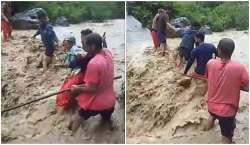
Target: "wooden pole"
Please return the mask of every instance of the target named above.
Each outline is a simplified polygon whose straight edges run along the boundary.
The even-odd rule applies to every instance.
[[[13,110],[14,110],[21,107],[25,106],[34,102],[35,102],[46,99],[47,98],[52,97],[52,96],[60,94],[65,92],[70,91],[70,88],[57,92],[51,93],[40,98],[29,101],[25,103],[20,104],[16,106],[5,109],[0,112],[3,113]],[[114,80],[122,78],[122,76],[117,76],[113,78],[115,79]]]

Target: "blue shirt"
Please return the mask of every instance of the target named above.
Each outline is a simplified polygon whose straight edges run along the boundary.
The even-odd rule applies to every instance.
[[[213,56],[214,53],[216,57],[217,55],[217,51],[214,45],[212,44],[206,43],[202,43],[204,44],[201,44],[192,51],[191,54],[190,59],[189,59],[184,73],[187,73],[190,68],[195,60],[196,60],[197,64],[196,69],[195,67],[195,72],[201,75],[204,75],[205,73],[207,61],[208,62]]]
[[[182,40],[180,44],[180,47],[182,47],[192,50],[194,47],[195,40],[194,38],[197,31],[195,30],[193,30],[190,28],[186,30],[180,34],[182,38]]]
[[[72,70],[75,69],[81,68],[81,66],[77,60],[77,54],[82,51],[83,51],[83,49],[76,46],[73,46],[66,54],[64,61],[65,64],[69,66],[68,67],[72,69]]]
[[[48,23],[43,23],[45,24],[40,24],[38,30],[34,36],[41,34],[39,35],[41,35],[41,39],[47,50],[53,51],[54,49],[54,42],[57,42],[58,40],[56,35],[53,29],[53,26],[52,25]]]

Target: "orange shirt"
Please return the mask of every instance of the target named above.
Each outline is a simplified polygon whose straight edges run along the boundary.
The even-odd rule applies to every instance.
[[[249,78],[248,73],[245,67],[241,64],[236,61],[231,60],[225,61],[219,58],[215,58],[217,59],[212,59],[208,61],[207,66],[206,74],[208,86],[208,90],[206,98],[207,99],[208,109],[210,112],[223,117],[228,117],[235,116],[237,112],[239,103],[240,95],[240,87],[243,86],[248,86],[249,82]]]
[[[114,68],[112,56],[111,52],[108,49],[104,48],[102,50],[91,59],[87,66],[86,72],[83,80],[88,86],[88,83],[93,83],[98,85],[97,90],[95,93],[89,93],[85,92],[81,93],[78,97],[78,102],[80,107],[84,109],[93,110],[100,110],[109,109],[115,106],[115,101],[116,101],[114,92],[113,88]]]

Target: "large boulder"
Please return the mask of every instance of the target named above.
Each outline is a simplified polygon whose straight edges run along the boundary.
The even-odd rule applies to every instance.
[[[57,18],[55,22],[55,25],[64,26],[64,27],[68,27],[69,25],[67,18],[63,17],[65,16],[61,16]]]
[[[211,29],[208,25],[206,25],[202,26],[199,30],[199,31],[204,33],[205,34],[212,34],[212,30]]]
[[[170,24],[174,26],[176,28],[184,28],[191,25],[190,19],[189,21],[186,17],[180,17],[175,19],[174,19],[170,21]]]
[[[12,24],[14,29],[37,29],[39,26],[39,21],[37,15],[38,12],[43,11],[45,11],[41,8],[36,8],[29,10],[15,14],[12,18]]]

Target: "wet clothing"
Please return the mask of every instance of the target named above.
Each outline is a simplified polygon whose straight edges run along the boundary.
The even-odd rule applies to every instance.
[[[238,108],[240,96],[240,90],[241,86],[248,86],[249,82],[249,78],[248,73],[245,67],[241,64],[236,61],[232,60],[224,61],[226,60],[222,60],[219,58],[215,58],[217,59],[211,59],[207,64],[207,69],[206,74],[208,86],[206,99],[208,106],[208,111],[220,116],[227,117],[231,117],[236,115]]]
[[[194,40],[195,35],[197,32],[196,30],[192,30],[190,27],[189,29],[182,31],[184,32],[176,31],[179,32],[182,38],[180,45],[180,49],[181,47],[180,51],[183,51],[181,52],[185,58],[186,62],[187,61],[190,59],[191,51],[192,51],[194,47],[195,39]]]
[[[1,32],[3,32],[3,39],[6,40],[11,36],[12,29],[11,24],[11,18],[10,20],[11,14],[11,7],[8,3],[4,2],[3,2],[1,6]],[[7,22],[5,18],[4,20],[4,15],[8,20]]]
[[[157,21],[159,16],[159,13],[157,13],[154,18],[152,24],[152,30],[157,31],[158,29]]]
[[[162,31],[157,31],[157,39],[159,44],[157,45],[160,45],[160,43],[166,43],[167,36],[166,32]]]
[[[212,44],[206,43],[202,43],[204,44],[200,44],[199,46],[192,50],[191,54],[185,69],[184,73],[187,73],[190,68],[196,59],[197,65],[195,68],[195,72],[201,75],[204,75],[205,73],[207,61],[208,62],[213,56],[214,53],[216,57],[217,55],[217,51],[214,45]]]
[[[6,40],[11,36],[12,29],[10,23],[3,19],[1,21],[1,32],[3,32],[3,39]]]
[[[161,15],[160,13],[156,22],[157,24],[158,29],[157,27],[157,35],[158,45],[160,45],[160,43],[166,43],[167,35],[167,29],[168,15],[165,13],[161,13]]]
[[[236,121],[235,116],[229,117],[225,117],[219,116],[210,112],[209,112],[211,116],[215,119],[218,119],[219,121],[219,123],[221,131],[222,136],[229,137],[227,138],[232,138],[234,134],[234,130],[236,127],[236,123],[235,123]]]
[[[50,56],[50,57],[53,56],[55,48],[55,44],[53,43],[58,42],[58,41],[57,37],[53,29],[53,26],[47,23],[43,24],[40,24],[39,28],[35,35],[34,36],[34,37],[40,34],[41,36],[42,41],[46,49],[45,51],[45,55]]]
[[[153,39],[154,48],[157,48],[158,46],[157,32],[156,30],[152,30],[151,33],[152,41]]]
[[[92,110],[86,110],[81,108],[79,111],[79,115],[86,120],[92,116],[95,116],[99,114],[101,115],[102,119],[106,120],[110,120],[111,118],[111,116],[114,111],[114,107],[110,109],[100,110],[101,111]]]
[[[82,81],[84,77],[84,73],[79,73],[75,75],[73,75],[71,76],[66,79],[63,83],[60,89],[60,91],[71,88],[73,85],[77,85],[85,83]],[[74,100],[73,99],[75,98],[71,98],[71,94],[68,92],[63,92],[65,93],[58,94],[56,97],[56,105],[63,108],[69,108],[71,104]]]
[[[157,24],[158,28],[157,31],[159,31],[166,32],[167,30],[168,15],[166,13],[162,13],[160,14],[159,15],[157,20]]]
[[[94,110],[98,111],[113,108],[115,104],[115,96],[113,88],[114,68],[114,66],[111,52],[107,48],[103,48],[100,52],[93,57],[89,62],[85,73],[84,80],[85,84],[87,85],[90,83],[97,84],[97,88],[96,92],[92,93],[84,92],[80,93],[77,98],[79,106],[83,109],[86,110]]]
[[[72,70],[76,69],[81,68],[81,66],[79,62],[78,60],[77,62],[77,55],[85,50],[82,50],[84,49],[78,47],[74,45],[66,54],[64,61],[65,64]]]

